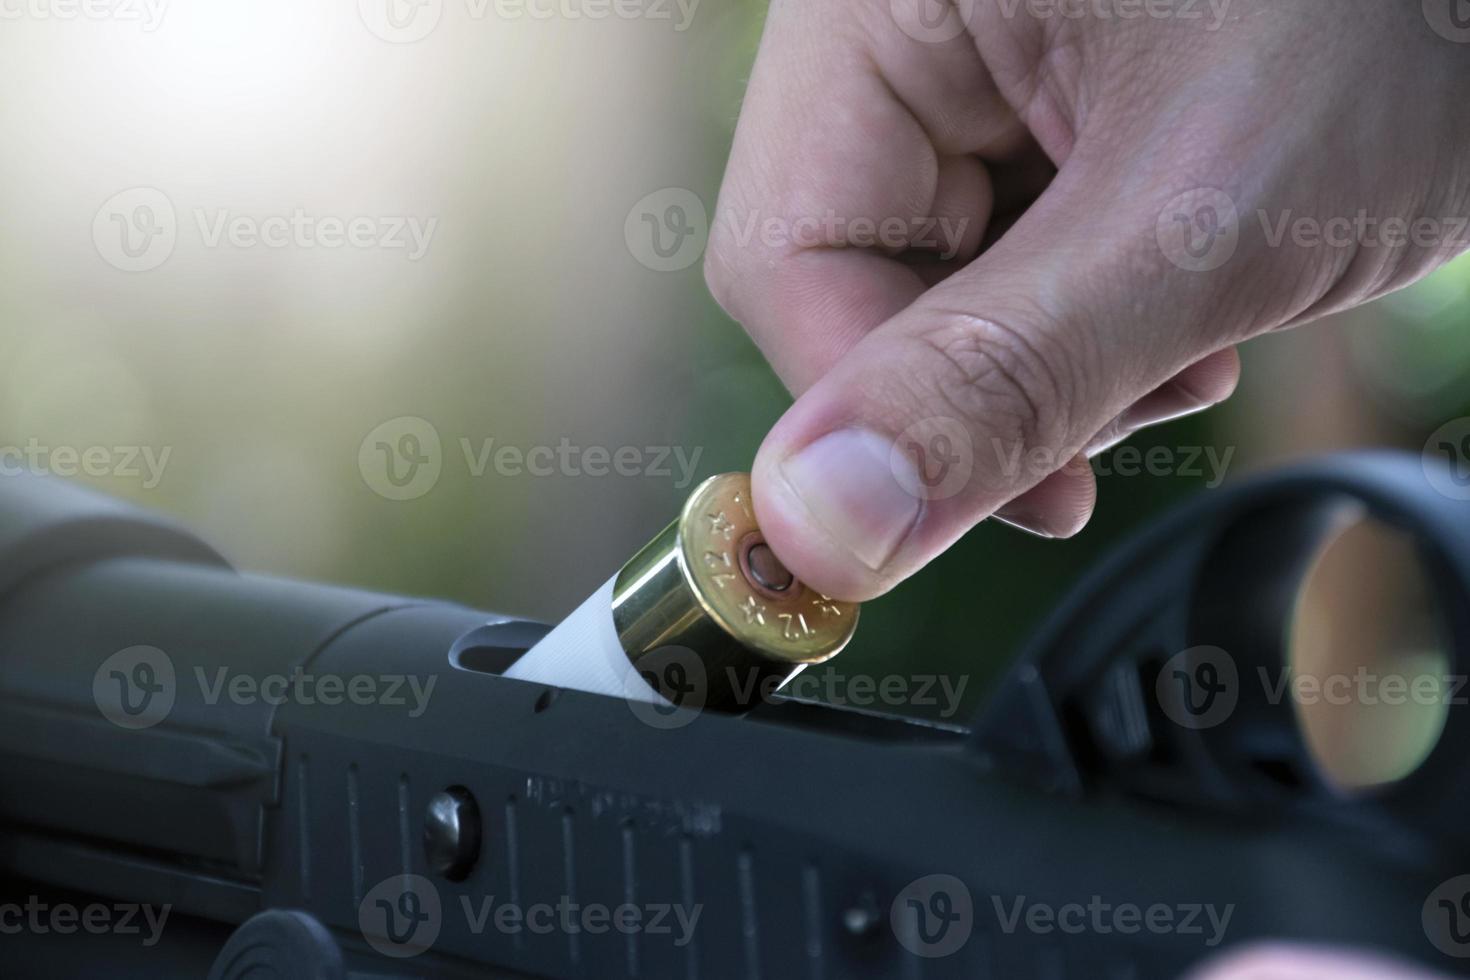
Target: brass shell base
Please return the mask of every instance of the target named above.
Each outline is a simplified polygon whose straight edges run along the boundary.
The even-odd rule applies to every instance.
[[[752,508],[749,474],[724,474],[705,481],[691,494],[679,518],[624,566],[614,584],[612,613],[620,644],[640,673],[659,693],[676,705],[741,710],[810,664],[820,663],[838,654],[850,640],[858,619],[859,605],[830,599],[794,579],[779,592],[753,579],[747,557],[751,548],[764,542]]]

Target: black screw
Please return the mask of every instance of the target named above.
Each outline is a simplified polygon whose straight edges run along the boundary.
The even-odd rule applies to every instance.
[[[426,812],[423,839],[426,859],[429,870],[452,881],[463,880],[475,866],[480,853],[482,833],[480,810],[472,794],[465,787],[455,786],[435,794],[429,801]]]

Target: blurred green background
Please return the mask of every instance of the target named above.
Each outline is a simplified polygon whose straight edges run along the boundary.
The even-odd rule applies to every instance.
[[[178,516],[248,569],[432,596],[553,621],[568,611],[673,516],[686,491],[673,476],[473,475],[460,445],[676,447],[699,453],[697,477],[744,468],[789,399],[743,334],[707,297],[698,262],[669,273],[647,268],[625,232],[636,203],[665,188],[687,188],[711,211],[764,14],[761,3],[703,0],[687,22],[674,4],[668,18],[506,17],[464,0],[444,2],[433,30],[410,44],[374,31],[373,0],[329,2],[176,0],[153,26],[115,19],[19,18],[0,31],[0,126],[9,135],[0,162],[0,446],[147,447],[170,454],[158,485],[116,471],[84,480]],[[1460,262],[1413,290],[1331,322],[1249,344],[1243,388],[1228,407],[1145,434],[1136,444],[1228,450],[1230,477],[1304,453],[1386,443],[1420,451],[1429,432],[1470,409],[1470,264]],[[967,709],[1084,566],[1130,529],[1212,481],[1209,473],[1103,476],[1097,520],[1077,541],[1045,542],[986,524],[910,583],[870,607],[842,669],[877,673],[968,673]],[[415,261],[399,249],[212,244],[198,217],[292,215],[406,217],[438,221],[427,253]],[[440,477],[422,497],[387,500],[359,466],[359,448],[379,426],[406,415],[429,421],[442,442]],[[130,273],[116,266],[108,201],[137,187],[163,192],[174,211],[177,241],[158,267]]]

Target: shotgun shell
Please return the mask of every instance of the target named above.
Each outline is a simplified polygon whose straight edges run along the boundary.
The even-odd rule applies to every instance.
[[[838,654],[850,640],[858,619],[859,605],[835,600],[806,587],[778,562],[756,525],[748,474],[727,474],[709,478],[693,491],[678,518],[626,564],[616,576],[506,672],[506,676],[685,707],[742,710],[810,664],[821,663]]]

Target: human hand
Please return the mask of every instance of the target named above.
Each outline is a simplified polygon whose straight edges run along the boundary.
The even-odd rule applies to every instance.
[[[1258,947],[1227,955],[1198,973],[1191,975],[1187,980],[1436,980],[1436,976],[1412,967],[1370,956],[1274,945]]]
[[[837,597],[864,601],[891,588],[992,514],[1046,536],[1071,536],[1088,521],[1097,489],[1086,458],[1142,427],[1223,401],[1239,379],[1238,342],[1348,308],[1414,282],[1470,245],[1462,219],[1470,210],[1470,47],[1427,13],[1439,0],[1149,0],[803,0],[773,0],[716,214],[705,268],[714,296],[745,326],[798,399],[765,440],[754,466],[754,503],[762,527],[782,561],[812,586]],[[918,4],[951,6],[947,21],[919,20]]]

